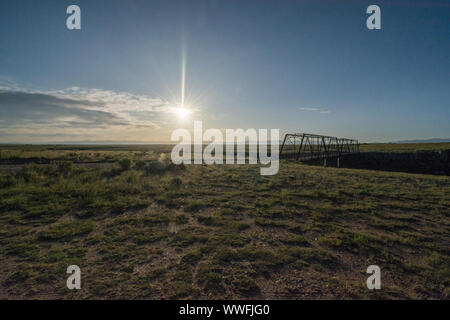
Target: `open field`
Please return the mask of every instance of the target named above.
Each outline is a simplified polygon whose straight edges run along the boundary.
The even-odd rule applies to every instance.
[[[3,168],[0,174],[0,298],[56,298],[73,299],[96,298],[202,299],[209,298],[416,298],[449,299],[450,292],[450,177],[308,166],[283,160],[276,176],[261,176],[257,165],[174,166],[162,152],[170,151],[170,146],[156,146],[89,146],[85,147],[1,146],[1,159],[51,159],[55,163],[48,165],[25,165],[14,171]],[[373,264],[379,265],[382,273],[382,290],[370,292],[366,287],[366,268]],[[82,273],[82,290],[71,291],[66,288],[66,267],[72,264],[80,266]],[[113,161],[93,167],[73,166],[68,160],[75,161]]]
[[[363,152],[406,152],[429,151],[441,151],[450,149],[450,142],[443,142],[441,143],[368,143],[370,144],[364,143],[360,145],[360,151]]]
[[[172,145],[116,145],[92,146],[88,145],[84,146],[68,145],[0,145],[0,163],[16,162],[44,162],[57,161],[88,162],[97,162],[116,161],[120,159],[127,158],[134,160],[147,159],[153,158],[164,152],[170,152]]]
[[[138,145],[53,145],[0,145],[0,163],[14,160],[33,161],[51,161],[64,160],[76,162],[91,161],[113,161],[123,158],[129,158],[135,160],[151,158],[161,153],[170,153],[173,145],[168,144]],[[360,145],[360,152],[405,152],[428,151],[441,151],[450,149],[450,143],[407,143],[403,144],[391,143],[374,143],[372,144],[364,143]]]

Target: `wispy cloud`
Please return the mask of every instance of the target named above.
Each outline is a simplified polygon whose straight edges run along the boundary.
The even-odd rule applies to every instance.
[[[85,138],[96,139],[99,135],[110,138],[107,133],[123,137],[137,135],[142,136],[142,132],[146,132],[144,139],[149,137],[148,129],[157,130],[166,127],[177,107],[160,98],[153,98],[148,96],[110,90],[73,87],[62,90],[37,90],[25,89],[10,81],[2,80],[0,84],[0,118],[2,122],[0,129],[0,136],[9,140],[13,139],[32,140],[38,136],[61,138],[74,134]]]
[[[302,111],[317,112],[323,114],[327,114],[332,113],[328,110],[326,110],[315,107],[301,107],[298,109]]]

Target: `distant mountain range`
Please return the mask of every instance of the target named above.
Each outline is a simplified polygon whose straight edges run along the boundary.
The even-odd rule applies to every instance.
[[[406,140],[396,141],[392,143],[435,143],[450,142],[450,138],[432,138],[430,139],[424,139]]]

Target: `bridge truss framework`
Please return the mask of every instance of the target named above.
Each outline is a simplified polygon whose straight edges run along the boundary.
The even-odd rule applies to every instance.
[[[315,160],[316,159],[338,158],[343,155],[359,152],[359,145],[358,140],[352,139],[334,137],[314,134],[302,133],[296,134],[286,134],[283,141],[280,152],[280,158],[284,158],[293,159],[301,161]]]

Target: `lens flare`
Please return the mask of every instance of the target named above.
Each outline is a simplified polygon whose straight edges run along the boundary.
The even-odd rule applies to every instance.
[[[181,108],[184,108],[185,98],[185,86],[186,68],[186,50],[184,44],[182,47],[182,52],[181,71]]]
[[[180,119],[182,119],[186,118],[189,113],[188,109],[184,108],[186,107],[180,106],[182,107],[177,108],[175,111],[177,115]]]

